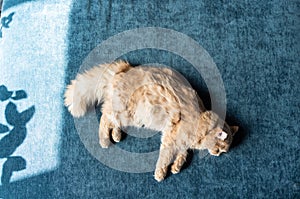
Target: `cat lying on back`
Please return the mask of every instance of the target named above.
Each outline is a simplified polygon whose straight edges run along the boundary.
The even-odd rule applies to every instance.
[[[82,74],[78,74],[75,80],[72,80],[65,93],[65,104],[70,112],[75,117],[79,117],[85,114],[89,105],[96,103],[103,103],[102,108],[102,116],[100,120],[99,135],[99,142],[101,147],[105,148],[109,147],[110,141],[110,135],[115,142],[121,141],[121,131],[127,126],[145,127],[162,132],[160,151],[156,166],[154,178],[158,181],[162,181],[166,175],[168,166],[173,162],[170,171],[174,174],[179,172],[186,159],[188,149],[207,149],[211,155],[219,156],[223,152],[228,151],[234,135],[239,130],[237,126],[229,126],[223,121],[213,111],[206,111],[201,100],[196,93],[186,81],[176,72],[170,69],[145,66],[133,67],[128,63],[123,61],[119,61],[110,64],[106,64],[94,67]]]

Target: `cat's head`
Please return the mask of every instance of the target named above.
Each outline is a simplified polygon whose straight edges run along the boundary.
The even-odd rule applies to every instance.
[[[222,153],[224,152],[228,152],[229,149],[233,139],[233,137],[238,130],[239,126],[229,126],[227,123],[220,119],[218,115],[211,111],[207,111],[202,114],[202,115],[200,119],[200,128],[205,129],[204,137],[202,137],[200,144],[200,148],[203,149],[207,149],[211,155],[218,156]]]

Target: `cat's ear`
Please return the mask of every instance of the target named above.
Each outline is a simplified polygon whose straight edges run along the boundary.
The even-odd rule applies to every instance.
[[[237,126],[230,126],[231,131],[233,135],[234,136],[238,130],[240,128]]]
[[[218,132],[217,137],[222,140],[224,141],[227,137],[229,135],[225,132],[223,131],[219,131],[221,132]]]

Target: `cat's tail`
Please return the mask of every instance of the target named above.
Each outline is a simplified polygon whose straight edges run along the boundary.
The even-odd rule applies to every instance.
[[[77,75],[76,79],[71,81],[71,84],[68,85],[64,95],[65,98],[64,101],[65,106],[67,106],[69,111],[74,117],[78,117],[82,116],[86,113],[88,106],[96,103],[100,103],[104,100],[104,96],[108,93],[109,89],[111,89],[112,80],[115,75],[119,73],[128,71],[131,67],[129,63],[124,61],[118,61],[110,64],[105,64],[94,67],[88,70],[81,74]]]

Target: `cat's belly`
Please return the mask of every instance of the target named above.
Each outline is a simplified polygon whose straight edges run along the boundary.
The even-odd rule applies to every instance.
[[[172,125],[174,117],[176,122],[176,114],[180,115],[182,120],[187,115],[193,115],[193,111],[199,113],[199,104],[197,99],[197,95],[186,80],[181,75],[176,72],[166,68],[146,67],[136,67],[124,73],[116,75],[113,82],[113,92],[111,93],[114,112],[119,114],[117,120],[120,120],[122,126],[134,126],[141,127],[143,126],[155,130],[162,131]]]
[[[164,110],[160,105],[154,105],[142,103],[140,103],[137,107],[137,108],[131,122],[133,126],[141,127],[145,127],[153,130],[160,131],[164,131],[170,124],[170,117]]]
[[[159,105],[153,105],[146,101],[138,101],[133,112],[133,113],[127,110],[128,109],[121,111],[115,111],[115,114],[113,114],[115,118],[112,118],[116,121],[118,121],[118,125],[120,125],[125,131],[126,127],[132,126],[140,128],[140,127],[144,127],[152,130],[159,131],[163,131],[171,125],[170,122],[170,115]],[[117,108],[120,110],[120,107]]]

